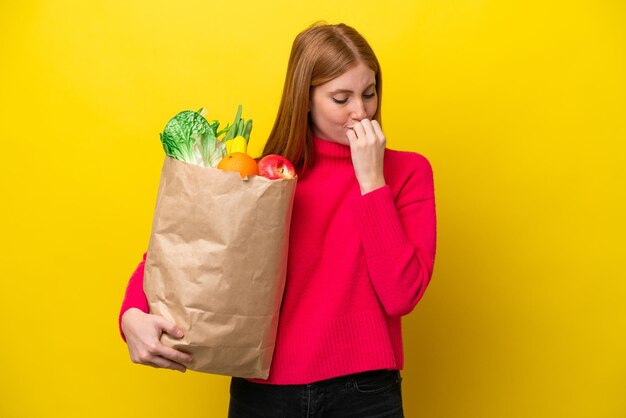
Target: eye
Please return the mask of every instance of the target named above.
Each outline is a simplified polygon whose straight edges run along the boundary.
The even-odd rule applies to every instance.
[[[373,98],[375,96],[375,92],[372,93],[367,95],[365,95],[363,96],[369,99]]]
[[[340,104],[345,104],[347,101],[347,99],[341,100],[337,100],[339,99],[332,98],[335,103]]]

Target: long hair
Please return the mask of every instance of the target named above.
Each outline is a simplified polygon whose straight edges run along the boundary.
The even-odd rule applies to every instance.
[[[308,111],[311,91],[313,87],[327,82],[337,77],[360,62],[365,63],[375,74],[377,102],[377,109],[373,118],[381,124],[382,77],[379,63],[370,45],[355,29],[342,23],[333,26],[319,20],[297,35],[292,45],[282,96],[276,119],[263,151],[261,158],[270,154],[279,154],[290,160],[298,170],[305,171],[313,162],[312,148],[313,140],[312,121]]]

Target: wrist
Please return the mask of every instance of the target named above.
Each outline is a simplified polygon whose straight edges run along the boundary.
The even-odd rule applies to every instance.
[[[378,181],[367,183],[360,184],[361,195],[368,193],[385,186],[386,184],[384,180],[378,180]]]

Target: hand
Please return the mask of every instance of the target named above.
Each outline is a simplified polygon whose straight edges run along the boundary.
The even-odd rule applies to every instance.
[[[158,315],[147,314],[136,308],[131,308],[126,311],[122,317],[122,329],[128,346],[131,359],[134,363],[147,365],[158,368],[167,368],[180,371],[184,373],[187,368],[181,363],[185,362],[189,363],[193,359],[188,354],[166,346],[160,342],[160,337],[163,331],[175,338],[182,338],[183,334],[181,330],[173,323]]]
[[[352,160],[356,176],[359,183],[362,195],[385,185],[385,181],[383,173],[383,164],[386,139],[377,120],[364,119],[354,124],[352,129],[348,130],[346,134],[349,140],[352,154]]]

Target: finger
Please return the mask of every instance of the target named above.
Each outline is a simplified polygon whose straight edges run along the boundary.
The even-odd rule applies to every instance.
[[[367,136],[372,138],[372,140],[376,140],[377,139],[377,135],[374,130],[372,123],[369,119],[365,119],[360,122],[364,126],[364,130]]]
[[[346,135],[349,141],[351,146],[355,144],[356,144],[357,140],[356,134],[353,129],[349,129],[346,131]]]
[[[180,328],[170,321],[169,321],[162,317],[156,317],[158,318],[157,322],[160,327],[167,333],[173,337],[176,338],[181,338],[185,335],[184,334]]]
[[[151,360],[145,362],[145,364],[156,368],[165,368],[179,371],[184,372],[186,371],[186,367],[180,364],[165,359],[159,356],[152,356]]]
[[[386,138],[382,131],[382,129],[378,121],[376,120],[372,120],[372,124],[373,128],[376,133],[378,137],[381,141],[386,142]]]
[[[164,345],[162,345],[158,351],[158,355],[166,359],[177,362],[182,364],[185,363],[190,363],[193,357],[188,354],[183,352]]]
[[[366,136],[364,128],[362,124],[363,123],[358,122],[353,126],[353,130],[355,131],[357,138],[358,142],[359,141],[365,140]]]

